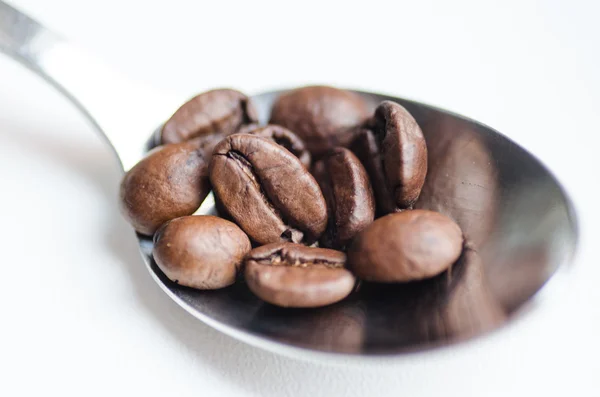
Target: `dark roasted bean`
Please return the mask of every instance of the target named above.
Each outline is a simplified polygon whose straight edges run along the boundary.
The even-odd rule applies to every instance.
[[[288,151],[269,139],[247,134],[236,134],[228,137],[219,143],[215,149],[211,163],[210,178],[217,198],[235,222],[249,235],[252,240],[260,244],[287,241],[311,243],[317,240],[325,230],[327,221],[327,211],[326,204],[318,184],[310,173],[305,169],[300,160]]]
[[[425,210],[409,210],[398,213],[390,214],[376,220],[371,225],[356,236],[348,251],[348,267],[360,278],[368,281],[387,282],[404,282],[423,279],[432,277],[444,271],[456,261],[461,254],[463,243],[463,236],[459,227],[453,220],[439,213]]]
[[[275,243],[256,248],[249,253],[245,260],[245,277],[249,288],[259,297],[269,303],[284,307],[317,307],[332,304],[346,297],[352,290],[355,284],[355,278],[349,271],[344,268],[346,257],[344,253],[330,249],[306,247],[302,245],[290,243]]]
[[[216,289],[225,287],[232,284],[235,280],[237,271],[241,264],[242,260],[251,248],[250,241],[244,232],[232,222],[213,216],[204,215],[200,216],[186,216],[172,220],[159,229],[154,238],[153,256],[158,266],[167,277],[178,284],[199,289]]]

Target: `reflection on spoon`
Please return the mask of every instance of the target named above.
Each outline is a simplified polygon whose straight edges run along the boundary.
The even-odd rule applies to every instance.
[[[303,341],[303,346],[318,346],[319,350],[349,353],[364,351],[376,353],[394,353],[400,350],[414,349],[427,345],[437,345],[452,340],[461,340],[493,329],[506,320],[506,314],[502,307],[489,291],[485,281],[480,257],[474,249],[467,247],[458,261],[450,270],[433,279],[413,283],[399,284],[386,284],[364,283],[358,292],[346,300],[337,304],[317,309],[286,309],[266,304],[256,311],[250,325],[253,332],[265,334],[283,343]]]
[[[436,278],[414,283],[386,285],[376,284],[365,284],[361,291],[362,297],[366,303],[367,327],[365,346],[370,351],[388,352],[392,353],[402,349],[416,349],[425,345],[439,345],[451,340],[461,340],[493,329],[506,320],[506,315],[502,307],[489,291],[484,278],[481,260],[477,252],[470,247],[466,247],[461,257],[453,267]]]
[[[281,309],[263,303],[250,292],[243,281],[223,290],[199,292],[181,287],[159,278],[193,313],[201,313],[214,320],[270,341],[317,350],[365,355],[372,354],[390,354],[447,344],[482,334],[504,323],[510,313],[527,299],[547,280],[574,244],[573,223],[569,220],[560,187],[539,164],[525,161],[527,153],[501,136],[492,133],[484,126],[410,101],[371,95],[378,102],[384,99],[395,99],[411,112],[422,128],[429,148],[428,161],[430,171],[420,198],[415,207],[439,211],[453,218],[461,227],[468,239],[469,246],[451,270],[433,279],[417,283],[386,285],[365,284],[345,301],[322,309],[300,310]],[[265,117],[276,94],[269,93],[256,97]],[[211,194],[203,205],[201,211],[214,213],[215,203]],[[148,260],[151,245],[142,240],[141,247]]]
[[[428,172],[423,190],[415,207],[437,211],[453,218],[461,227],[466,237],[477,247],[481,247],[489,236],[496,221],[499,190],[496,168],[486,144],[474,124],[444,114],[436,113],[424,119],[421,124],[426,139],[428,151]]]
[[[307,347],[319,346],[319,350],[352,353],[360,352],[365,330],[365,318],[364,303],[357,295],[330,306],[314,309],[300,309],[280,308],[266,303],[256,313],[250,327],[254,332],[265,333],[283,343],[295,343],[299,340],[303,341],[302,346]]]

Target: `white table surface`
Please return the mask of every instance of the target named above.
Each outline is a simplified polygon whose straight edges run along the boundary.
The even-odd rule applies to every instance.
[[[506,328],[489,336],[456,347],[357,366],[336,365],[299,361],[250,347],[201,324],[168,299],[149,277],[137,251],[134,235],[118,214],[116,200],[120,173],[109,148],[66,100],[23,68],[0,55],[0,201],[2,205],[0,315],[0,396],[82,395],[265,396],[517,396],[542,395],[599,396],[600,310],[598,235],[598,148],[600,93],[600,3],[596,1],[515,1],[363,2],[358,6],[330,2],[234,2],[102,0],[14,0],[10,1],[143,84],[186,96],[212,87],[233,86],[251,93],[270,88],[317,82],[388,92],[429,102],[474,117],[502,131],[540,157],[556,173],[576,201],[583,236],[574,267],[557,275],[550,287]]]

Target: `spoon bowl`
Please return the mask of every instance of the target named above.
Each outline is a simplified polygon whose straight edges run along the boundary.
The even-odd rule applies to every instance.
[[[186,311],[211,326],[238,339],[276,352],[309,355],[316,353],[362,356],[393,355],[447,345],[477,337],[502,326],[539,291],[559,268],[569,262],[576,247],[578,232],[575,214],[569,198],[553,175],[531,154],[495,130],[471,119],[415,101],[359,91],[373,108],[384,99],[400,103],[413,115],[423,130],[428,145],[428,175],[416,208],[432,209],[450,216],[461,226],[467,241],[462,257],[450,270],[430,280],[396,285],[364,284],[346,300],[320,309],[281,309],[262,302],[251,293],[242,281],[222,290],[202,291],[179,286],[166,278],[152,260],[152,239],[138,235],[143,261],[162,290]],[[125,171],[142,158],[147,150],[152,130],[170,115],[182,101],[155,94],[130,82],[13,8],[0,1],[0,49],[41,76],[67,96],[108,140]],[[272,104],[284,90],[252,96],[263,124],[267,122]],[[213,197],[209,195],[197,213],[215,214]]]
[[[540,289],[573,252],[577,237],[573,208],[557,181],[543,165],[529,153],[496,131],[476,121],[424,104],[400,98],[356,91],[374,107],[383,100],[397,101],[410,111],[422,128],[428,145],[428,173],[424,189],[415,207],[440,211],[458,222],[468,241],[461,257],[451,270],[433,279],[400,285],[380,285],[365,283],[347,300],[325,308],[306,310],[278,308],[264,303],[250,293],[243,281],[219,291],[201,291],[179,286],[166,278],[152,260],[152,240],[139,236],[143,257],[155,279],[168,294],[191,314],[225,332],[252,343],[277,351],[284,346],[334,353],[361,355],[387,355],[426,349],[475,337],[501,326]],[[267,122],[272,104],[283,91],[253,95],[262,122]],[[209,196],[198,213],[216,214],[213,197]]]

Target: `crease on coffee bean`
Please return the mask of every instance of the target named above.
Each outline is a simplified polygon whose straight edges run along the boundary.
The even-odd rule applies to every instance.
[[[414,204],[414,201],[408,204],[406,208],[399,208],[396,200],[398,190],[402,191],[404,186],[400,181],[393,186],[389,185],[386,173],[386,169],[385,156],[383,150],[383,142],[387,135],[387,125],[389,122],[388,115],[384,113],[383,117],[384,121],[378,120],[375,115],[374,120],[371,125],[370,131],[374,134],[378,152],[378,160],[381,165],[383,187],[386,189],[388,196],[386,200],[390,200],[391,212],[399,212],[405,209],[411,209]],[[399,166],[402,173],[403,164],[401,160]]]
[[[322,161],[324,169],[322,175],[325,179],[325,185],[321,192],[326,196],[326,202],[328,206],[328,224],[322,240],[326,246],[333,246],[338,244],[338,227],[339,227],[336,215],[337,211],[337,204],[333,179],[330,171],[329,160],[331,156]]]
[[[303,261],[299,258],[291,258],[287,253],[285,248],[281,248],[262,258],[249,258],[260,265],[273,266],[301,267],[302,268],[321,265],[331,269],[335,269],[344,268],[344,264],[341,262],[336,262],[325,259],[313,259],[309,261]]]
[[[250,182],[259,192],[262,200],[275,215],[285,224],[286,228],[281,234],[280,237],[285,241],[298,242],[302,240],[304,233],[300,230],[291,227],[287,221],[282,215],[281,211],[276,208],[270,200],[260,183],[260,179],[254,171],[254,167],[244,154],[236,150],[230,150],[225,154],[216,154],[218,155],[225,156],[236,162],[241,170],[247,175]],[[293,237],[300,233],[299,240]]]

